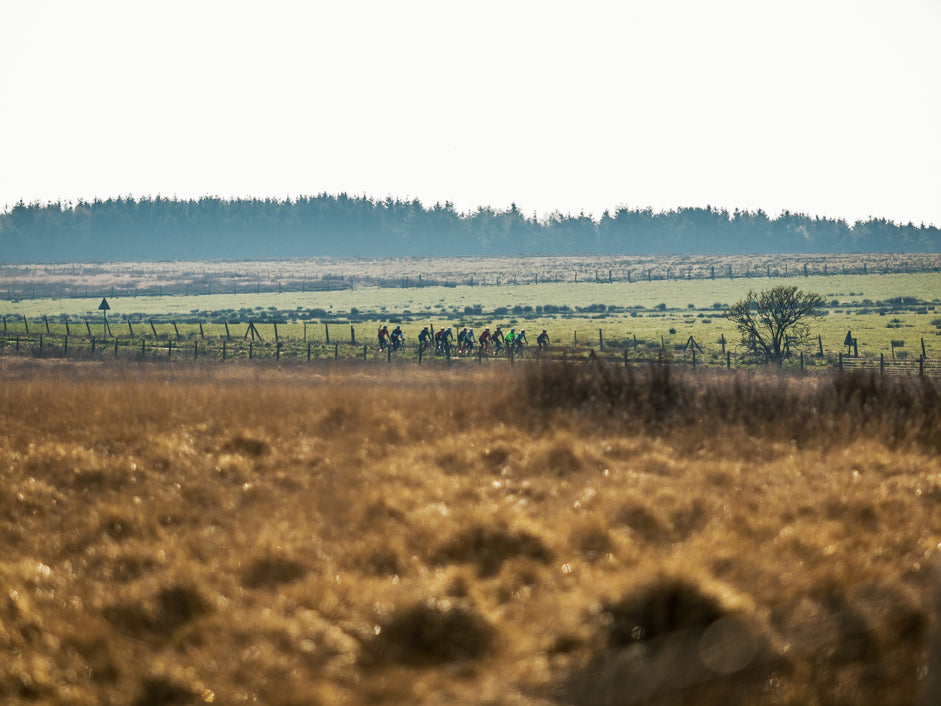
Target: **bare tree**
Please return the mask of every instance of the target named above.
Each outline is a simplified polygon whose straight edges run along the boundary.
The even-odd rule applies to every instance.
[[[750,350],[762,356],[766,361],[780,364],[789,355],[791,343],[799,345],[809,336],[808,317],[816,315],[816,310],[824,304],[823,298],[817,294],[804,292],[793,286],[779,286],[757,293],[750,291],[743,300],[728,307],[724,313],[726,318],[736,324],[742,336],[742,343]]]

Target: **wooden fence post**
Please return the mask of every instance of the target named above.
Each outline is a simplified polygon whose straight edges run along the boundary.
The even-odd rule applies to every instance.
[[[356,345],[355,329],[351,324],[350,328],[351,340],[351,345]]]
[[[168,340],[168,359],[171,359],[172,357],[173,342],[172,340]]]
[[[25,326],[26,334],[29,335],[28,321],[26,316],[24,313],[23,318],[24,324]]]
[[[226,333],[226,339],[230,340],[231,339],[230,332],[227,320],[224,320],[224,324]]]
[[[841,350],[838,355],[838,370],[841,374],[843,371],[843,355]]]
[[[423,353],[423,347],[420,346],[418,350],[418,365],[420,366],[422,365]]]
[[[43,319],[45,326],[45,330],[48,335],[50,333],[48,319],[46,315],[45,316],[44,314]]]
[[[64,339],[64,348],[63,353],[65,357],[68,357],[68,341],[69,337],[67,333]]]
[[[222,360],[224,361],[226,360],[227,346],[227,340],[223,339],[222,356]]]
[[[602,330],[600,327],[598,331],[599,333],[599,347],[602,351],[604,346],[603,339],[603,335]]]
[[[884,353],[880,353],[880,375],[884,375],[885,371],[884,357]]]
[[[175,321],[171,321],[174,328],[177,340],[180,340],[181,338],[177,325]]]
[[[249,360],[253,359],[253,341],[249,341]]]
[[[818,333],[818,352],[821,357],[823,356],[822,337]]]
[[[363,349],[363,360],[365,361],[367,360],[368,346],[364,344]]]
[[[93,337],[91,340],[91,353],[93,354],[95,353],[96,343],[96,339]]]
[[[118,356],[118,340],[119,339],[115,338],[114,343],[114,357],[117,358]]]
[[[335,352],[334,359],[337,360],[338,358],[338,352],[339,346],[338,344],[334,344],[335,346]]]
[[[194,361],[198,359],[198,341],[194,341]]]
[[[727,371],[731,369],[731,357],[730,352],[726,352],[726,359]]]
[[[325,325],[325,341],[328,346],[330,343],[329,328],[329,324],[325,322],[324,327]]]

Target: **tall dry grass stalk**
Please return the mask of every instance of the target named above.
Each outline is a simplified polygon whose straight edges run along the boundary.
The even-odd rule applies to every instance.
[[[544,366],[470,375],[414,370],[389,376],[387,367],[111,366],[4,361],[0,361],[0,547],[0,701],[7,703],[507,703],[512,704],[715,703],[768,704],[824,703],[911,704],[924,697],[938,667],[928,656],[938,584],[931,571],[941,540],[938,388],[935,383],[866,377],[800,378],[769,375],[692,375],[671,370]]]

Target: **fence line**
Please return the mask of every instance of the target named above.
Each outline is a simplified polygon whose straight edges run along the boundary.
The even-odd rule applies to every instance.
[[[413,346],[392,353],[390,349],[356,342],[355,329],[350,331],[350,340],[325,343],[273,336],[263,339],[245,335],[179,338],[165,336],[154,338],[106,337],[48,334],[44,330],[27,333],[0,332],[0,355],[47,358],[154,361],[188,360],[225,362],[243,360],[308,363],[319,361],[370,361],[400,364],[502,364],[513,365],[516,361],[553,360],[600,362],[611,365],[642,365],[663,364],[692,369],[728,370],[754,366],[748,357],[727,351],[723,353],[694,346],[683,347],[651,344],[646,342],[593,345],[553,345],[543,353],[535,346],[528,346],[522,355],[493,357],[476,351],[466,355],[421,353]],[[820,372],[848,372],[854,370],[870,370],[884,375],[941,378],[941,361],[927,358],[903,359],[868,355],[848,356],[826,352],[822,355],[800,353],[786,360],[781,367],[793,371]]]

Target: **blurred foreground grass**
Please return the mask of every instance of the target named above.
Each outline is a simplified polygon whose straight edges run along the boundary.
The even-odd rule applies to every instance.
[[[526,704],[697,703],[787,704],[808,703],[910,704],[922,697],[927,680],[941,520],[941,405],[937,383],[858,376],[807,379],[749,374],[690,375],[664,368],[520,366],[511,371],[404,370],[394,379],[362,365],[314,375],[309,370],[210,365],[150,366],[0,359],[0,543],[0,700],[6,703],[393,703]]]

